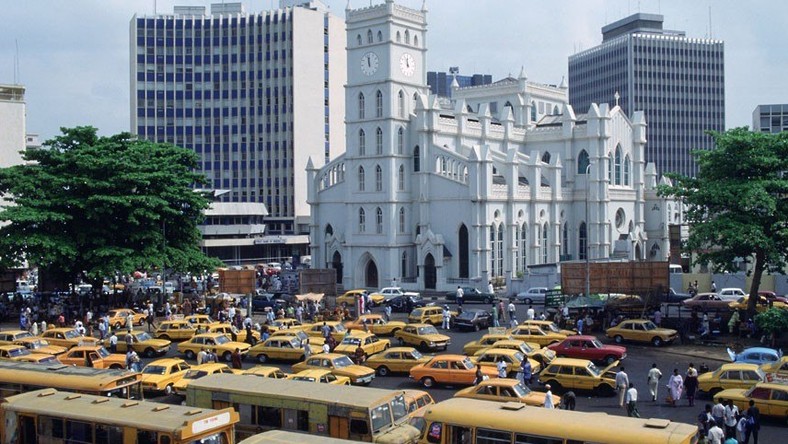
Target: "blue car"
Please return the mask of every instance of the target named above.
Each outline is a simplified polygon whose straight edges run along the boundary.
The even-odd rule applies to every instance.
[[[773,363],[780,360],[783,354],[781,350],[776,350],[764,347],[750,347],[737,354],[728,347],[727,351],[733,362],[750,363],[759,365]]]

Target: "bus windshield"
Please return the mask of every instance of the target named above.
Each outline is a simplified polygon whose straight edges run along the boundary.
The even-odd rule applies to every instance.
[[[392,423],[391,406],[387,403],[376,407],[371,410],[371,416],[373,434],[379,431],[385,427],[390,426]]]
[[[392,407],[394,422],[399,422],[399,420],[407,416],[408,412],[407,405],[402,395],[398,395],[394,397],[391,403]]]

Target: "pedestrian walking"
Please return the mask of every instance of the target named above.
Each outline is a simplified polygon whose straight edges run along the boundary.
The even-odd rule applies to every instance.
[[[112,353],[116,353],[117,351],[117,343],[118,339],[115,332],[113,331],[109,339],[110,351]]]
[[[494,287],[492,281],[488,281],[487,292],[491,294],[494,294]]]
[[[331,352],[331,348],[328,342],[324,342],[324,343],[322,346],[322,352],[325,353],[329,353]]]
[[[444,306],[442,314],[442,328],[449,331],[450,327],[451,314],[448,306]]]
[[[242,369],[242,357],[239,348],[235,348],[235,349],[231,356],[231,360],[232,368],[235,369]]]
[[[498,327],[500,326],[499,319],[499,311],[497,306],[494,302],[492,305],[492,309],[493,325],[494,327]]]
[[[544,401],[544,408],[550,409],[554,409],[555,408],[554,404],[551,390],[551,386],[548,384],[545,386],[546,390]]]
[[[633,383],[629,383],[629,387],[626,393],[626,399],[627,413],[629,417],[633,417],[640,418],[639,412],[637,408],[637,400],[638,394],[636,389]]]
[[[718,399],[712,408],[712,417],[717,424],[722,424],[724,420],[725,410],[724,400]],[[685,383],[686,386],[686,380]]]
[[[760,428],[760,411],[755,405],[754,401],[750,399],[749,406],[747,413],[748,418],[747,421],[747,426],[745,432],[745,439],[743,444],[749,444],[749,440],[750,436],[753,436],[754,444],[758,444],[758,436]]]
[[[657,364],[653,363],[651,368],[648,373],[647,380],[648,385],[650,394],[652,398],[652,401],[656,401],[658,396],[658,392],[659,382],[663,375],[661,371],[657,368]]]
[[[570,410],[574,411],[576,404],[576,396],[574,392],[570,390],[570,391],[565,392],[561,399],[561,403],[564,410]]]
[[[477,365],[476,368],[475,377],[472,385],[476,385],[483,381],[485,376],[482,371],[480,366]]]
[[[673,374],[670,378],[668,384],[669,392],[668,402],[675,407],[680,399],[683,391],[684,383],[682,376],[679,374],[678,369],[674,369]]]
[[[578,317],[578,319],[576,323],[576,328],[579,336],[583,334],[584,321],[582,317]]]
[[[522,383],[529,388],[532,377],[532,367],[529,359],[526,358],[521,361],[520,378]]]
[[[625,398],[629,385],[629,381],[628,376],[625,370],[624,366],[620,366],[618,371],[615,376],[616,387],[618,391],[619,397],[619,403],[620,407],[624,407],[625,403]]]
[[[391,320],[392,311],[392,307],[390,305],[386,305],[384,309],[384,317],[386,321],[387,322]]]
[[[662,317],[662,313],[660,308],[657,308],[657,309],[654,314],[654,322],[657,326],[661,326]]]
[[[684,384],[687,396],[689,406],[694,406],[694,402],[695,394],[697,390],[698,386],[698,371],[694,368],[694,364],[690,363],[685,377]],[[720,422],[721,420],[721,415],[720,416]]]
[[[196,357],[197,365],[200,365],[206,363],[208,355],[205,348],[203,346],[199,352],[198,352]]]
[[[706,443],[709,444],[723,444],[723,440],[725,439],[725,435],[721,428],[720,429],[719,423],[715,420],[713,420],[710,428],[707,434],[707,438]]]
[[[510,326],[513,328],[517,326],[516,321],[516,308],[514,303],[510,302],[507,307],[509,319]]]
[[[736,433],[737,419],[740,413],[739,412],[738,407],[734,405],[732,400],[728,398],[724,413],[724,418],[723,422],[725,427],[726,437],[736,437]]]
[[[529,307],[526,313],[526,321],[529,321],[534,320],[535,316],[535,310],[534,310],[532,305],[529,305]]]
[[[304,359],[308,359],[311,355],[311,347],[309,343],[309,339],[307,338],[302,341],[302,345],[304,353]]]
[[[739,443],[745,443],[746,435],[746,430],[748,426],[748,414],[746,410],[745,410],[738,420],[736,427],[736,436]]]
[[[456,292],[456,302],[460,308],[463,304],[464,292],[460,285],[459,287],[458,285]]]
[[[321,333],[323,338],[326,339],[330,336],[331,336],[331,327],[327,325],[328,324],[324,321],[322,326],[321,329]]]
[[[699,413],[697,418],[698,422],[699,434],[702,436],[706,436],[711,426],[713,419],[711,413],[712,408],[711,404],[706,404],[703,411]]]

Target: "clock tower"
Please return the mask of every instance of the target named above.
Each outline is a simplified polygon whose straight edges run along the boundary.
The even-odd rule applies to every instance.
[[[408,154],[407,125],[415,106],[414,95],[428,92],[426,81],[426,6],[416,10],[395,4],[393,0],[385,0],[384,3],[358,9],[346,9],[347,49],[346,124],[346,156],[350,158],[378,159],[382,156],[404,156]],[[374,181],[374,176],[370,173],[370,179]]]

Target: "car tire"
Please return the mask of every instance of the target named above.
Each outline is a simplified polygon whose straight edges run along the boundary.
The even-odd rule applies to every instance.
[[[605,364],[609,366],[610,365],[614,362],[616,361],[616,357],[612,355],[607,355],[604,360]]]
[[[118,322],[117,321],[114,325],[114,327],[117,331],[118,330],[121,328],[121,324]]]
[[[386,344],[384,347],[383,351],[384,349],[384,351],[389,349],[390,348],[390,344]]]
[[[663,343],[662,339],[659,337],[655,336],[652,340],[651,343],[656,347],[660,347]]]
[[[709,396],[713,399],[716,394],[717,394],[723,390],[722,388],[717,387],[710,389],[708,392]]]
[[[521,302],[524,304],[532,305],[533,303],[532,299],[530,298],[526,298]]]
[[[614,340],[617,344],[619,344],[623,343],[623,337],[620,335],[615,335]]]
[[[123,369],[123,367],[121,365],[117,364],[113,364],[108,368],[113,369]]]
[[[398,338],[398,342],[400,346],[404,346],[405,344],[405,342],[403,338]]]
[[[427,348],[427,343],[423,341],[420,344],[420,346],[421,348],[426,350]]]
[[[256,356],[258,362],[262,364],[268,361],[268,359],[267,355],[263,354],[260,354]]]
[[[223,354],[223,358],[225,362],[232,362],[232,353],[228,351]]]
[[[172,384],[168,384],[164,389],[165,396],[166,395],[171,395],[174,393],[174,389]]]
[[[420,382],[426,388],[430,388],[434,387],[435,383],[434,379],[430,377],[423,377]]]
[[[490,304],[491,302],[490,298],[486,297],[483,299],[483,303],[486,304]]]
[[[388,375],[389,373],[389,369],[385,366],[381,366],[377,368],[377,374],[380,376],[384,377]]]
[[[474,326],[474,331],[479,332],[481,328],[479,324],[477,323],[475,323]]]
[[[190,360],[192,360],[196,359],[196,357],[195,353],[191,350],[186,350],[184,353],[185,357]]]
[[[144,350],[143,355],[147,358],[153,358],[156,354],[155,350],[149,347]]]
[[[391,332],[391,334],[392,336],[396,334],[396,332],[402,330],[399,328],[394,328]]]

